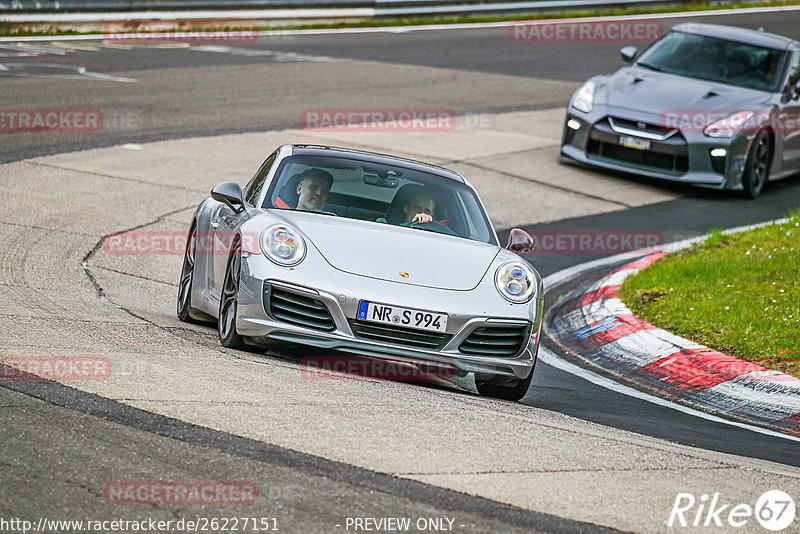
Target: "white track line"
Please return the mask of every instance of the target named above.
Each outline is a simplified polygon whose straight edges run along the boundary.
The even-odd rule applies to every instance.
[[[423,25],[330,29],[280,30],[268,30],[256,32],[258,36],[265,37],[306,35],[349,34],[390,33],[401,33],[421,31],[441,31],[507,28],[513,23],[518,24],[526,21],[504,21],[498,22]],[[746,15],[767,12],[785,12],[800,11],[800,5],[791,5],[759,8],[723,9],[718,10],[644,14],[602,17],[589,17],[577,19],[546,19],[529,21],[537,24],[575,22],[617,21],[636,20],[671,19],[736,15]],[[106,37],[102,34],[92,34],[88,35],[29,36],[21,37],[0,37],[0,42],[72,41],[81,40],[101,40]],[[235,19],[242,20],[244,16],[235,12],[215,12],[214,20]],[[190,20],[200,19],[199,12],[183,13]],[[4,17],[0,16],[0,22],[10,22]],[[148,14],[151,19],[158,13],[152,12]],[[103,14],[105,20],[109,20],[109,14]]]
[[[544,346],[540,346],[538,358],[547,364],[597,385],[615,392],[690,415],[714,422],[728,425],[770,436],[800,442],[800,437],[785,434],[765,428],[727,419],[658,397],[643,392],[564,360]]]
[[[539,346],[539,358],[547,364],[574,375],[606,389],[707,420],[733,426],[769,436],[800,442],[800,437],[785,434],[765,428],[720,417],[663,398],[648,394],[565,360],[543,346]],[[656,251],[674,252],[705,240],[707,235],[668,244],[663,247],[644,249],[627,253],[623,253],[573,266],[550,275],[543,280],[544,286],[550,288],[566,283],[587,271],[641,257]],[[726,234],[738,233],[774,224],[786,223],[788,219],[784,218],[776,220],[728,229],[722,233]]]

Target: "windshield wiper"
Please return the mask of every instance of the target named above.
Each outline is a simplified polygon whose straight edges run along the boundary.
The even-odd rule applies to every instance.
[[[648,64],[646,63],[638,62],[637,61],[636,66],[640,66],[648,69],[651,70],[659,72],[663,72],[663,69],[660,67]]]

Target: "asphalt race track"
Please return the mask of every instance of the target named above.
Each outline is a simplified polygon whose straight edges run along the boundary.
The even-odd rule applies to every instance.
[[[678,493],[714,494],[727,503],[753,503],[767,490],[780,489],[800,499],[800,442],[704,419],[607,389],[540,361],[530,391],[520,404],[477,397],[470,382],[413,384],[367,379],[307,380],[300,374],[297,353],[249,354],[222,349],[213,329],[179,323],[173,311],[181,255],[118,255],[103,245],[103,236],[122,231],[186,232],[192,211],[215,183],[232,179],[244,184],[273,147],[289,142],[333,144],[405,155],[455,168],[474,182],[499,230],[519,226],[541,235],[565,231],[656,232],[665,242],[781,217],[800,204],[800,177],[771,184],[755,202],[731,194],[656,183],[562,165],[555,161],[564,106],[583,78],[618,68],[620,43],[513,43],[506,27],[463,30],[271,36],[250,44],[125,44],[96,41],[0,42],[0,109],[98,109],[103,118],[100,130],[79,132],[1,132],[0,145],[0,356],[103,356],[113,364],[109,380],[59,383],[0,379],[0,412],[5,422],[0,445],[0,519],[187,519],[242,516],[274,518],[282,532],[354,532],[347,518],[430,518],[458,532],[669,531],[666,522]],[[103,488],[118,481],[188,481],[253,481],[260,491],[256,505],[116,506],[108,503]],[[309,109],[417,108],[454,110],[457,126],[448,132],[320,132],[303,128],[303,111]],[[712,16],[701,20],[764,29],[800,39],[800,11]],[[535,251],[531,259],[543,276],[603,256],[570,250]],[[692,19],[668,18],[665,27]],[[542,350],[559,351],[545,338]],[[753,520],[741,531],[758,531]]]

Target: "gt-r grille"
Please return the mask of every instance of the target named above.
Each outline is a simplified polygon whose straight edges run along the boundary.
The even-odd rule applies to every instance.
[[[317,330],[328,331],[335,331],[335,324],[327,307],[319,300],[284,290],[265,283],[264,290],[264,305],[266,314],[277,320]]]
[[[487,326],[475,329],[459,346],[459,351],[464,354],[484,356],[515,356],[520,352],[527,338],[528,326],[513,327],[503,326]]]
[[[639,150],[601,141],[590,138],[587,149],[587,153],[609,159],[655,169],[678,175],[686,173],[688,169],[688,157],[683,155],[661,153],[650,150]]]
[[[636,130],[657,135],[665,135],[674,129],[656,124],[647,123],[647,122],[629,120],[617,117],[613,117],[614,124],[632,130]]]
[[[607,116],[593,125],[589,135],[586,151],[589,157],[619,163],[627,164],[637,168],[656,171],[677,176],[687,173],[689,167],[688,156],[688,145],[680,131],[660,140],[655,139],[649,140],[650,148],[646,150],[642,150],[621,145],[620,140],[621,134],[612,127]],[[663,133],[657,125],[644,124],[645,128],[638,130],[650,134]],[[613,119],[615,125],[629,127],[634,123],[615,117]]]
[[[422,331],[398,327],[378,325],[351,320],[350,325],[353,332],[356,337],[369,340],[431,350],[436,350],[442,348],[452,336],[450,335]]]

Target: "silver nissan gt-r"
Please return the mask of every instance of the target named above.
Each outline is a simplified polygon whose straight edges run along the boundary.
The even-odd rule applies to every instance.
[[[406,159],[353,150],[320,146],[284,145],[269,156],[244,189],[234,182],[219,183],[195,211],[190,227],[179,286],[177,317],[184,321],[216,321],[222,345],[234,348],[257,347],[280,341],[386,359],[462,376],[473,373],[479,393],[512,400],[523,398],[530,384],[537,354],[543,307],[541,276],[520,254],[532,250],[533,239],[519,228],[511,231],[506,249],[502,248],[476,191],[466,179],[453,171]]]
[[[634,47],[624,47],[620,54],[629,64],[613,74],[592,77],[572,96],[566,115],[559,158],[564,161],[712,188],[739,190],[754,199],[768,181],[787,177],[800,171],[800,43],[788,38],[764,32],[719,25],[688,23],[678,25],[639,55]]]

